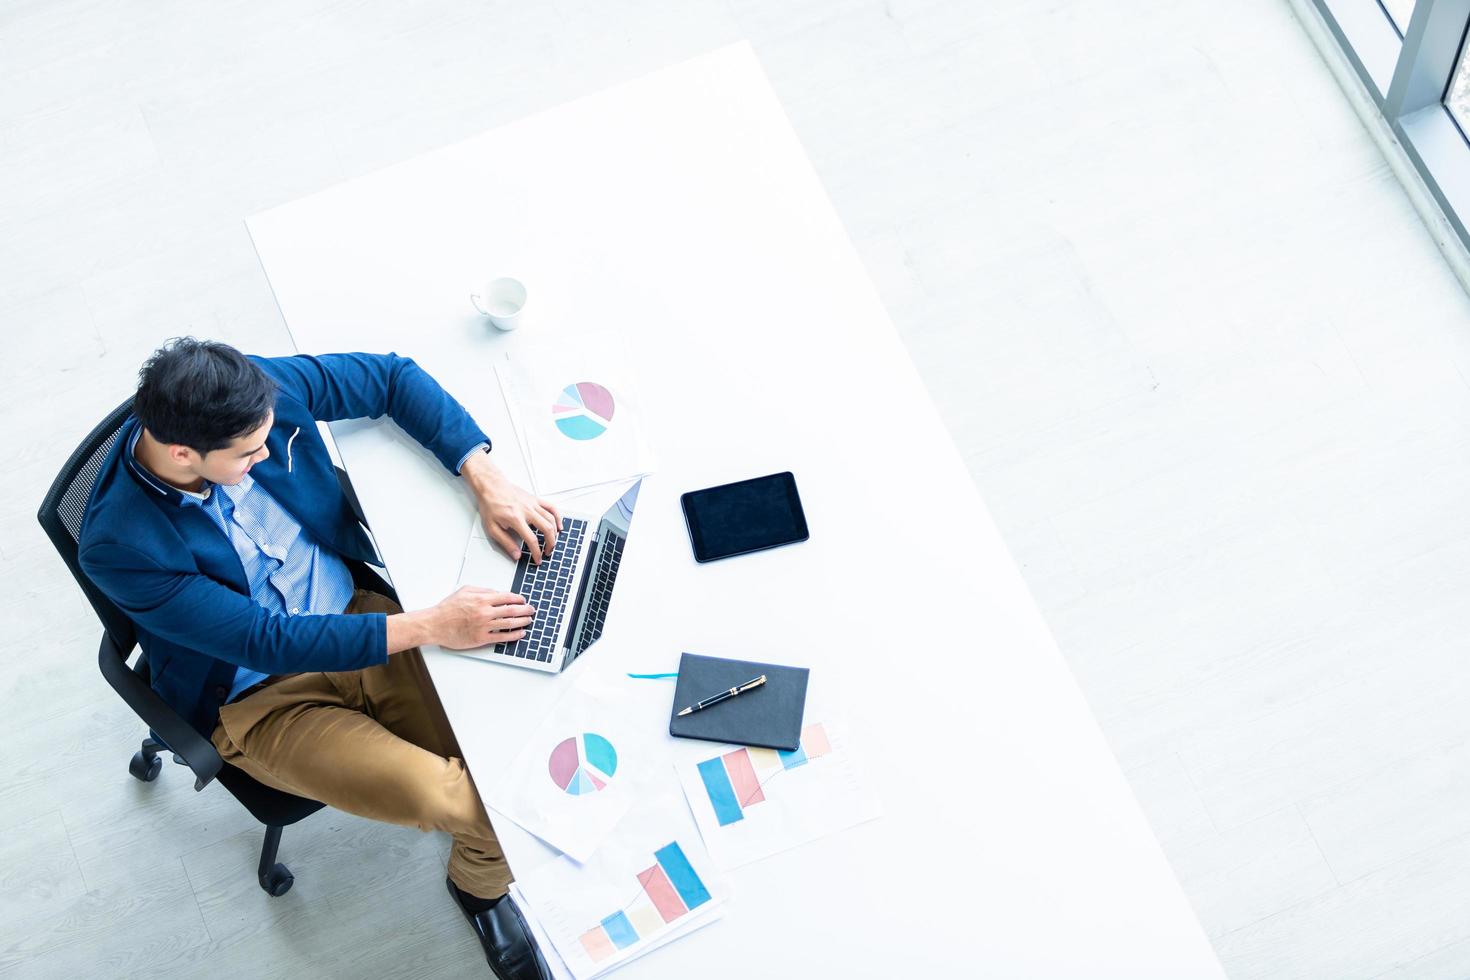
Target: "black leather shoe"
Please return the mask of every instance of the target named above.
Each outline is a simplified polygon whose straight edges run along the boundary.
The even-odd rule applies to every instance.
[[[449,891],[481,941],[493,973],[502,980],[552,980],[552,976],[534,941],[523,917],[509,896],[502,896],[490,909],[477,913],[470,912],[460,901],[458,893],[452,881],[445,878]]]

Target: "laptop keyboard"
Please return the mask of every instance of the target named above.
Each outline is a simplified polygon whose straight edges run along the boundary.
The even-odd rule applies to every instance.
[[[512,643],[501,643],[493,646],[496,653],[544,663],[552,661],[557,632],[566,609],[577,559],[584,545],[587,521],[564,517],[561,532],[551,556],[543,559],[539,566],[531,563],[529,550],[524,550],[518,564],[511,590],[536,607],[535,617],[524,638]],[[544,545],[544,535],[538,530],[534,530],[539,544]]]
[[[593,585],[587,598],[588,608],[581,635],[575,650],[571,651],[572,656],[579,655],[601,636],[623,551],[625,540],[621,535],[609,533],[604,535],[605,543],[598,558],[598,567],[594,570]]]

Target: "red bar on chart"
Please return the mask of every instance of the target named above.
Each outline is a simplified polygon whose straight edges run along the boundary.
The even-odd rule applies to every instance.
[[[764,800],[764,796],[747,750],[742,748],[723,755],[723,761],[735,793],[737,802],[742,808]]]
[[[580,942],[593,962],[599,962],[615,952],[614,946],[601,925],[597,925],[580,936]]]
[[[800,743],[808,759],[824,756],[831,751],[830,743],[822,723],[816,723],[805,727],[802,731]]]
[[[671,922],[686,913],[688,909],[661,866],[657,864],[637,874],[639,882],[665,922]]]

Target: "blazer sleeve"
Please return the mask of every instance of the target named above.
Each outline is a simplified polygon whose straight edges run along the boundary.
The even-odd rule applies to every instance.
[[[378,418],[386,414],[433,455],[451,472],[457,474],[459,465],[473,448],[491,441],[460,404],[412,359],[393,354],[343,353],[272,358],[252,357],[285,391],[305,404],[315,419],[326,422],[357,418]]]
[[[388,662],[385,613],[279,616],[199,572],[165,568],[138,550],[119,543],[105,542],[89,546],[79,557],[81,566],[94,583],[144,631],[220,660],[269,674],[355,670]]]

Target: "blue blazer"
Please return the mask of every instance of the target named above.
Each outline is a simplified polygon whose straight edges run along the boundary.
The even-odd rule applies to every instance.
[[[85,573],[135,624],[150,666],[152,688],[208,740],[239,665],[268,674],[354,670],[387,662],[385,614],[274,616],[252,600],[245,572],[233,547],[201,508],[180,506],[180,492],[141,471],[127,450],[140,423],[130,416],[100,470],[84,515],[79,542],[79,561]],[[344,494],[315,422],[388,415],[451,471],[476,444],[490,441],[460,404],[412,360],[392,354],[347,353],[251,359],[278,384],[274,421],[267,439],[270,457],[252,467],[251,474],[317,541],[347,559],[382,565]]]

